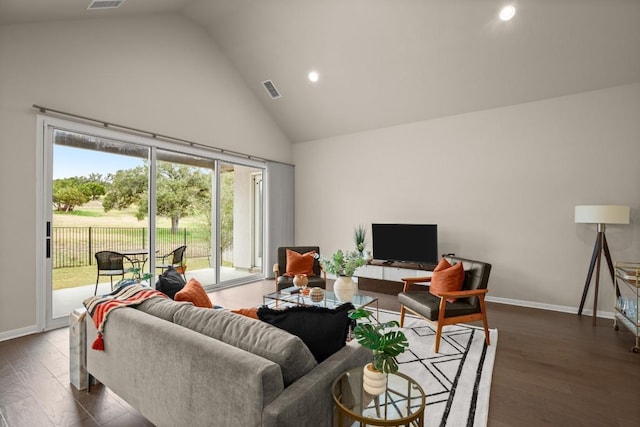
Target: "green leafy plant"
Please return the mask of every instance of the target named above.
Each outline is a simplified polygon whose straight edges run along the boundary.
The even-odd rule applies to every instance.
[[[361,225],[356,226],[354,230],[354,238],[356,246],[356,250],[361,253],[364,249],[365,248],[366,230],[365,226]]]
[[[135,280],[143,281],[147,281],[153,277],[152,273],[147,272],[143,274],[141,274],[141,268],[139,267],[132,267],[127,270],[127,272],[130,272]]]
[[[396,357],[401,354],[408,348],[409,344],[405,334],[401,331],[392,328],[400,327],[398,321],[391,321],[383,323],[378,323],[371,312],[361,307],[349,312],[349,317],[358,322],[357,326],[353,330],[354,336],[360,345],[373,351],[373,366],[377,371],[385,373],[394,373],[398,371],[399,367]]]
[[[327,258],[321,257],[319,261],[324,271],[339,276],[344,276],[351,277],[357,268],[366,264],[366,262],[357,251],[351,251],[343,252],[342,250],[338,250],[333,254],[331,258]]]

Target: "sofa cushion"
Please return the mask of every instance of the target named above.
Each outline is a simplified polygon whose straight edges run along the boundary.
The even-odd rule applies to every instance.
[[[465,273],[461,262],[452,265],[444,258],[442,258],[437,267],[434,269],[429,290],[430,293],[438,297],[441,292],[461,291],[465,277]],[[458,298],[448,298],[447,301],[451,303],[455,302]]]
[[[295,251],[286,248],[286,271],[283,276],[293,277],[298,274],[303,274],[309,276],[313,276],[314,274],[313,267],[315,259],[314,257],[317,252],[312,251],[301,254]]]
[[[281,310],[272,309],[265,306],[259,308],[258,315],[260,319],[301,338],[313,355],[319,364],[328,357],[339,350],[345,345],[350,322],[347,312],[355,307],[350,303],[345,303],[334,309],[314,306],[296,306]]]
[[[187,284],[178,292],[175,295],[175,301],[187,301],[198,307],[209,308],[213,308],[213,305],[205,290],[201,284],[195,278],[191,278]]]
[[[317,365],[313,356],[301,339],[284,331],[263,322],[223,310],[211,310],[189,306],[184,306],[174,314],[174,323],[175,323],[218,340],[262,357],[278,364],[281,370],[285,387],[303,376]]]
[[[152,298],[144,301],[136,307],[139,310],[151,315],[173,323],[173,317],[176,311],[177,311],[182,307],[186,305],[191,306],[191,303],[187,302],[178,302],[165,298]]]

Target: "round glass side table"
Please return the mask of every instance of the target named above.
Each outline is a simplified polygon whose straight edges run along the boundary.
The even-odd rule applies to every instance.
[[[402,373],[388,374],[386,391],[377,396],[372,396],[364,390],[362,385],[363,367],[358,367],[345,372],[332,383],[332,395],[336,406],[337,426],[351,426],[355,422],[362,426],[366,425],[377,426],[417,426],[422,427],[424,423],[425,397],[424,391],[416,381]]]

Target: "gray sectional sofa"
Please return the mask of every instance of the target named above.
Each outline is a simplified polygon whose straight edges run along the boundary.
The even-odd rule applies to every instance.
[[[120,308],[110,313],[104,329],[104,351],[92,350],[91,345],[97,334],[93,321],[87,315],[87,369],[90,374],[121,397],[157,426],[270,426],[275,427],[298,426],[331,426],[333,419],[333,402],[330,390],[331,383],[343,372],[354,367],[365,365],[371,358],[371,352],[353,341],[322,362],[318,364],[301,339],[267,323],[227,311],[198,308],[188,303],[180,303],[160,298],[152,298],[135,307]]]

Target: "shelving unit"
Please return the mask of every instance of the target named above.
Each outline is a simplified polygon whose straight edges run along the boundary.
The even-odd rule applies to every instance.
[[[626,327],[635,335],[635,346],[631,348],[634,353],[640,353],[640,263],[628,262],[615,262],[615,279],[616,295],[614,303],[615,310],[614,327],[615,331],[619,329],[618,322],[622,323]]]

